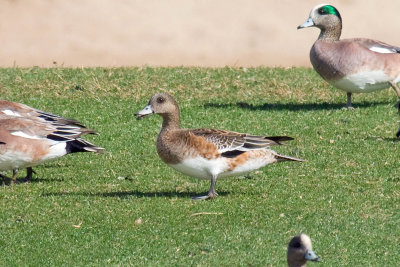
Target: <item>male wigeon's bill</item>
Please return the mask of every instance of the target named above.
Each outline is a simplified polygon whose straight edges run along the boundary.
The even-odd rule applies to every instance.
[[[291,140],[294,138],[283,136],[259,136],[222,130],[206,129],[180,129],[180,114],[178,104],[171,95],[164,93],[153,95],[147,107],[135,114],[139,118],[153,114],[159,114],[163,119],[162,128],[157,139],[157,152],[161,159],[167,164],[173,168],[187,175],[201,179],[211,180],[211,186],[206,196],[193,197],[197,200],[213,198],[217,196],[215,189],[217,178],[247,173],[272,163],[283,161],[304,161],[297,158],[281,155],[270,149],[270,146],[283,144],[282,142]]]

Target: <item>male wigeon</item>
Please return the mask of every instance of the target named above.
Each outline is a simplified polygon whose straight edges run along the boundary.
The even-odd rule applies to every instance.
[[[32,176],[32,167],[47,161],[70,153],[81,152],[93,152],[102,153],[104,149],[96,146],[82,139],[80,135],[89,134],[94,134],[94,131],[85,127],[80,123],[75,120],[65,118],[38,110],[22,104],[4,100],[0,100],[0,171],[13,170],[13,177],[10,179],[3,175],[0,176],[14,183],[19,169],[22,168],[27,168],[27,174],[26,179],[29,180]]]
[[[292,238],[288,246],[287,257],[288,267],[302,267],[306,266],[307,261],[315,261],[319,262],[320,258],[313,252],[312,247],[311,239],[304,233],[299,235]]]
[[[310,59],[314,69],[318,72],[321,77],[334,86],[347,92],[347,102],[346,107],[352,109],[351,97],[352,93],[365,93],[387,88],[391,86],[396,92],[397,96],[400,97],[400,90],[396,84],[400,82],[400,48],[378,41],[364,38],[346,39],[340,40],[342,25],[342,19],[337,9],[331,5],[321,4],[314,7],[311,11],[308,19],[302,24],[298,28],[316,27],[320,29],[320,34],[317,40],[312,47],[310,53]]]
[[[281,144],[282,141],[292,140],[292,138],[284,136],[276,136],[272,137],[249,135],[249,134],[220,130],[208,129],[180,129],[180,114],[178,105],[172,96],[166,93],[161,93],[153,96],[146,107],[135,115],[140,119],[149,115],[155,114],[159,114],[163,119],[162,127],[157,139],[157,151],[159,156],[166,164],[179,171],[187,175],[201,179],[209,179],[212,183],[207,195],[192,198],[196,200],[209,199],[217,196],[215,189],[216,182],[218,177],[223,177],[242,174],[255,170],[269,164],[282,161],[301,161],[303,160],[278,154],[274,151],[269,149],[270,146]]]

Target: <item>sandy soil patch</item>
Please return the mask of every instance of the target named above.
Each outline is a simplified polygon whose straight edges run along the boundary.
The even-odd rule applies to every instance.
[[[321,2],[312,0],[250,0],[170,0],[166,1],[144,0],[129,1],[125,0],[34,0],[28,1],[16,0],[0,1],[0,66],[51,66],[55,65],[74,66],[122,66],[154,65],[173,66],[179,65],[212,66],[234,65],[239,66],[310,66],[308,55],[310,47],[319,34],[317,28],[296,30],[297,26],[305,21],[312,7]],[[344,23],[343,37],[365,37],[377,39],[400,47],[400,0],[375,1],[371,0],[342,0],[330,2],[340,10]]]

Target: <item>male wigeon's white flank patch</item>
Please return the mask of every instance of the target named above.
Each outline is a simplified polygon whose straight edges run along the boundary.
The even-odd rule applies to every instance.
[[[389,48],[381,47],[373,46],[369,48],[369,50],[379,53],[387,54],[394,53],[398,53],[394,50]]]
[[[3,110],[2,112],[6,115],[10,116],[21,117],[22,117],[21,114],[20,114],[17,112],[15,112],[11,110]]]
[[[390,77],[387,76],[384,71],[380,70],[374,71],[369,71],[353,74],[346,76],[341,79],[331,82],[334,86],[347,92],[356,93],[366,93],[390,87],[389,81],[391,81]]]

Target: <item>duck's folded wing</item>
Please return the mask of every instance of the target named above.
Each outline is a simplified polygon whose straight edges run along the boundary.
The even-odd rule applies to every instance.
[[[215,145],[220,153],[225,153],[231,151],[246,151],[265,148],[276,145],[281,145],[283,141],[289,141],[294,139],[286,136],[261,136],[251,135],[229,131],[209,129],[196,129],[194,130],[190,130],[191,133],[197,136],[202,136],[209,142]]]
[[[370,39],[365,39],[359,38],[361,39],[357,39],[359,44],[372,51],[379,53],[400,53],[400,47],[393,46],[382,42]]]
[[[46,112],[30,107],[24,104],[9,101],[5,100],[0,100],[0,118],[14,118],[16,117],[49,122],[50,123],[56,123],[73,126],[84,128],[87,128],[78,121],[73,119],[65,118]],[[95,131],[88,129],[87,133],[91,134]]]
[[[77,138],[83,134],[79,127],[67,125],[56,125],[52,124],[44,123],[23,118],[12,118],[8,119],[0,119],[0,125],[2,130],[8,131],[11,135],[18,136],[31,139],[50,139],[56,141],[66,141],[71,140]]]

